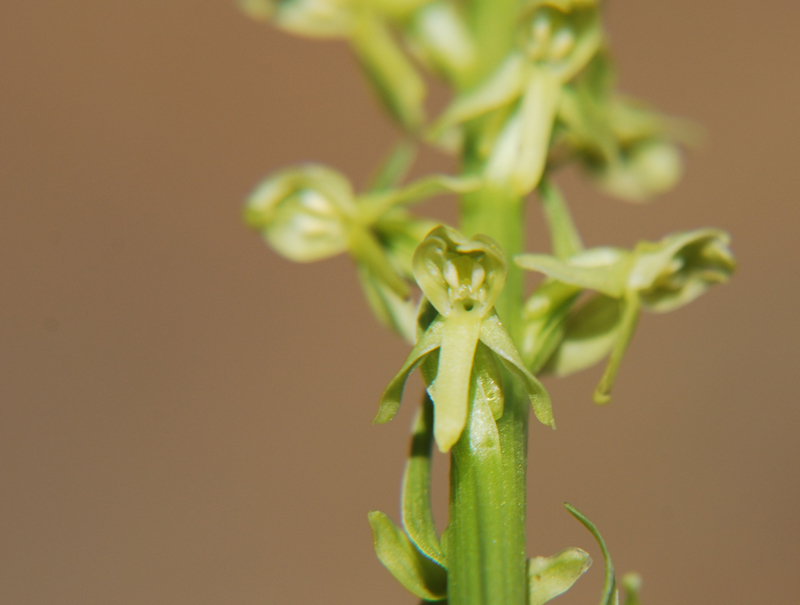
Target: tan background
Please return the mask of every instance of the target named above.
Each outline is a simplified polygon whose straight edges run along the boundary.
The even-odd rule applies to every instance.
[[[2,0],[0,12],[0,602],[12,604],[199,604],[244,603],[407,604],[413,602],[373,557],[366,512],[378,507],[395,517],[412,396],[396,422],[382,428],[369,425],[379,394],[407,351],[370,320],[346,259],[295,267],[272,254],[240,221],[240,200],[263,175],[285,164],[311,159],[331,163],[361,183],[395,136],[368,93],[343,46],[293,39],[247,20],[228,2]],[[622,369],[612,405],[601,410],[589,401],[597,370],[549,385],[559,426],[556,434],[534,425],[531,440],[530,553],[546,555],[575,544],[600,557],[588,534],[559,507],[567,499],[593,519],[607,538],[618,570],[643,573],[646,604],[799,602],[800,526],[798,460],[798,199],[799,119],[797,4],[788,0],[718,2],[609,2],[608,22],[625,89],[707,126],[710,144],[691,155],[684,184],[653,206],[633,206],[605,198],[570,176],[563,181],[588,244],[626,245],[676,229],[715,225],[732,231],[741,269],[733,282],[674,315],[645,317]],[[598,565],[562,603],[595,603],[602,583]],[[450,169],[448,162],[428,153],[419,172]],[[533,211],[531,249],[544,250],[547,245]],[[438,459],[437,481],[445,481],[443,460]]]

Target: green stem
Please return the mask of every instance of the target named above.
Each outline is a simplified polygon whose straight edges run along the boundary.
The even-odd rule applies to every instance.
[[[527,601],[527,583],[525,545],[527,432],[530,405],[527,395],[507,373],[504,377],[505,410],[497,423],[499,442],[498,455],[491,455],[475,445],[476,424],[480,419],[472,408],[464,435],[454,448],[451,463],[451,493],[448,564],[448,605],[524,605]],[[509,260],[523,249],[523,206],[520,198],[502,190],[486,188],[463,196],[462,202],[462,228],[465,234],[484,233],[494,238],[501,246]],[[508,281],[496,306],[502,321],[515,340],[519,339],[523,286],[522,271],[509,261]]]

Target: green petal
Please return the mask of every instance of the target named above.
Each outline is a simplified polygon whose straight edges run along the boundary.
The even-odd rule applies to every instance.
[[[560,260],[565,260],[583,251],[583,243],[572,218],[563,196],[557,187],[551,181],[544,179],[540,184],[538,189],[540,196],[540,201],[548,224],[552,245],[553,255]]]
[[[453,314],[444,319],[436,378],[428,390],[434,403],[434,436],[440,451],[447,452],[458,440],[466,425],[467,419],[472,368],[481,327],[481,318],[470,314]]]
[[[438,601],[446,598],[446,584],[447,578],[445,569],[420,553],[402,530],[395,525],[385,514],[379,511],[372,511],[367,515],[373,532],[375,550],[379,559],[400,583],[417,597],[430,601]]]
[[[379,411],[373,422],[377,424],[382,424],[391,420],[399,408],[405,384],[410,374],[423,360],[427,355],[439,347],[441,343],[444,323],[440,317],[432,322],[430,326],[421,336],[407,358],[401,369],[389,384],[382,395],[379,406]]]
[[[523,87],[524,61],[520,55],[515,53],[510,55],[491,76],[475,88],[459,96],[445,111],[436,122],[431,131],[431,138],[438,138],[445,131],[457,125],[478,117],[512,102],[520,95]]]
[[[506,366],[524,385],[531,400],[535,414],[538,420],[547,426],[555,427],[549,395],[541,383],[529,372],[519,354],[511,338],[496,313],[492,314],[483,320],[480,326],[480,340],[502,359]]]
[[[621,361],[633,335],[638,319],[641,305],[637,293],[628,293],[623,302],[623,307],[619,330],[616,336],[609,360],[603,375],[594,392],[594,401],[599,404],[604,404],[610,402],[610,392],[620,365]]]
[[[434,522],[431,504],[430,490],[431,476],[431,460],[433,437],[433,406],[427,393],[414,420],[410,456],[406,464],[402,487],[402,521],[407,534],[421,552],[446,569],[446,563]]]
[[[547,255],[529,254],[517,255],[514,260],[521,268],[540,272],[556,280],[582,288],[594,290],[615,298],[621,297],[625,292],[633,256],[627,251],[611,248],[595,248],[586,251],[565,261]]]
[[[619,599],[615,575],[612,562],[606,545],[602,537],[595,526],[582,514],[576,509],[568,503],[564,503],[565,508],[588,529],[597,541],[603,555],[605,562],[605,575],[603,592],[601,598],[600,605],[619,605]]]
[[[578,548],[568,548],[551,557],[536,557],[528,560],[529,596],[528,605],[541,605],[562,594],[571,588],[578,579],[588,570],[592,563],[591,557],[584,551]]]
[[[351,37],[353,49],[379,97],[392,115],[406,128],[413,130],[419,127],[424,121],[424,101],[426,94],[426,85],[416,69],[403,52],[384,23],[375,18],[363,17],[358,22]]]
[[[622,317],[623,304],[621,300],[597,294],[567,319],[563,339],[556,352],[546,364],[545,370],[561,377],[586,369],[598,363],[609,354],[617,338]]]

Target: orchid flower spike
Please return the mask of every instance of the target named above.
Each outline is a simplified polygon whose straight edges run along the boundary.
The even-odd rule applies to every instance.
[[[514,259],[521,268],[541,272],[551,279],[542,287],[553,291],[553,313],[562,313],[556,320],[562,322],[561,340],[544,369],[563,376],[593,365],[610,353],[609,363],[594,395],[596,403],[606,403],[623,355],[633,334],[641,309],[657,312],[671,311],[691,302],[715,284],[727,282],[735,268],[735,262],[729,247],[730,238],[725,232],[713,229],[703,229],[670,235],[656,243],[642,242],[632,251],[613,248],[593,248],[563,260],[546,255],[524,254]],[[564,303],[572,304],[583,289],[598,293],[576,311],[564,312]],[[548,307],[540,302],[537,306],[545,313]],[[544,291],[533,298],[549,293]]]
[[[480,235],[467,239],[450,227],[440,226],[433,230],[417,248],[413,261],[414,276],[425,297],[435,312],[399,372],[384,391],[375,423],[385,423],[392,419],[399,407],[405,382],[415,368],[424,362],[427,371],[423,373],[429,383],[428,390],[434,405],[434,437],[441,451],[446,452],[457,442],[467,424],[470,407],[470,397],[485,397],[496,419],[502,415],[502,388],[496,366],[497,359],[524,385],[531,399],[537,418],[546,425],[554,426],[549,397],[540,382],[528,371],[494,309],[494,305],[505,283],[507,271],[505,256],[497,244],[486,236]]]

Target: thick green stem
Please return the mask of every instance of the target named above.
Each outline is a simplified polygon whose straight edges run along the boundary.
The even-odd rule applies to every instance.
[[[530,404],[526,393],[507,373],[504,377],[505,410],[497,423],[499,445],[495,456],[476,447],[476,433],[480,433],[481,416],[472,408],[463,438],[454,446],[451,464],[451,498],[448,543],[448,596],[450,605],[524,605],[527,601],[527,585],[525,543],[527,432]],[[494,238],[501,245],[509,260],[523,248],[523,213],[522,200],[506,191],[487,188],[464,196],[462,203],[462,229],[466,235],[484,233]],[[522,272],[510,261],[508,281],[496,306],[501,319],[514,338],[518,341],[523,291]]]

